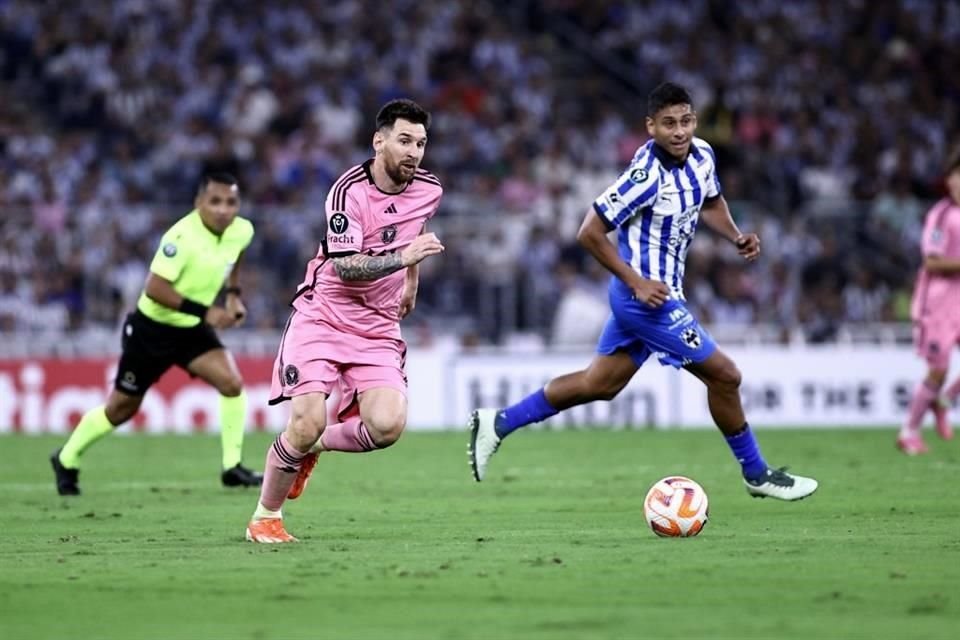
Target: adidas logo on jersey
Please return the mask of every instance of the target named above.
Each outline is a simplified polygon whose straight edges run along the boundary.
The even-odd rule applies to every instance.
[[[398,212],[394,204],[392,202],[385,211],[386,214],[398,214]]]

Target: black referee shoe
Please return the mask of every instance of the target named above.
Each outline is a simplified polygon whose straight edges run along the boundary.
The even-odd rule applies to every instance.
[[[51,454],[50,459],[51,464],[55,473],[56,486],[59,495],[63,496],[76,495],[80,495],[81,492],[78,486],[78,481],[79,469],[70,469],[63,466],[59,459],[61,449],[57,449]]]
[[[229,469],[223,471],[221,477],[222,484],[226,487],[258,487],[262,484],[263,476],[261,473],[252,470],[245,467],[241,464],[237,465]]]

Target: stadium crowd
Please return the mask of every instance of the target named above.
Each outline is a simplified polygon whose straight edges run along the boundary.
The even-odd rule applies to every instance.
[[[286,304],[318,242],[317,226],[327,189],[340,172],[368,156],[373,116],[381,103],[395,97],[412,96],[435,113],[425,166],[443,179],[446,195],[436,226],[448,249],[442,266],[424,269],[416,323],[456,328],[480,341],[500,341],[513,329],[538,331],[560,343],[579,340],[605,315],[605,277],[572,241],[588,205],[645,140],[643,95],[666,77],[691,87],[700,117],[699,134],[716,149],[725,193],[742,227],[760,231],[765,255],[757,265],[740,265],[733,250],[703,232],[695,243],[686,278],[687,295],[706,323],[733,325],[764,323],[788,330],[800,327],[810,340],[829,340],[843,324],[906,320],[923,211],[939,192],[940,162],[960,130],[960,40],[960,4],[944,1],[751,1],[749,12],[718,0],[691,0],[679,11],[672,0],[530,0],[507,3],[398,0],[389,4],[360,0],[248,3],[208,0],[93,0],[81,3],[9,0],[0,4],[0,226],[0,330],[74,329],[114,324],[137,296],[160,231],[188,209],[199,175],[213,169],[237,174],[258,233],[247,259],[244,286],[253,325],[282,327]]]

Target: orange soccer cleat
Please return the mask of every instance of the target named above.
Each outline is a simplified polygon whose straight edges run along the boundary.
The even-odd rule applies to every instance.
[[[273,543],[283,543],[298,542],[298,539],[286,532],[281,518],[252,519],[246,528],[246,540],[251,542],[272,544]]]
[[[306,486],[310,476],[318,460],[319,452],[310,452],[301,460],[301,464],[296,478],[287,495],[287,499],[293,500],[298,498],[303,492]]]

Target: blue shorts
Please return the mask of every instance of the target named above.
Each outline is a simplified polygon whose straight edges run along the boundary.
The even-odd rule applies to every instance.
[[[718,348],[712,337],[680,300],[670,299],[659,308],[653,308],[623,293],[624,287],[615,285],[610,288],[611,315],[605,326],[597,346],[597,354],[611,355],[620,350],[626,351],[639,368],[652,355],[656,355],[661,364],[680,368],[688,364],[703,362]]]

